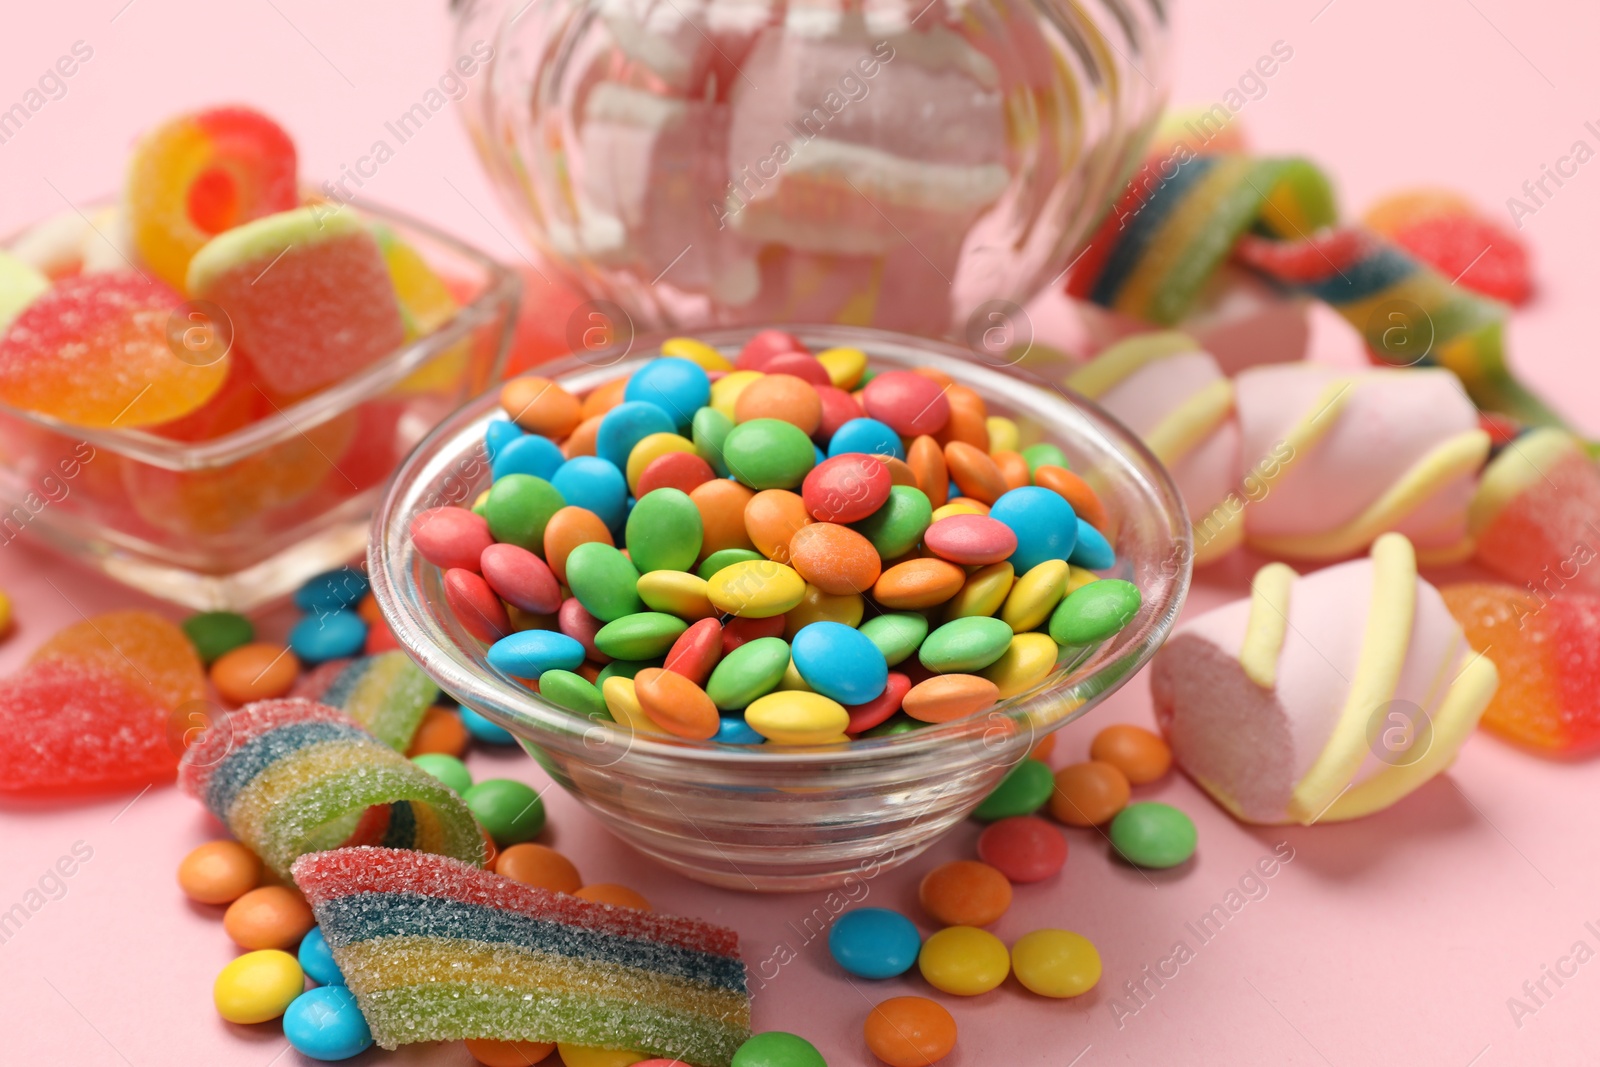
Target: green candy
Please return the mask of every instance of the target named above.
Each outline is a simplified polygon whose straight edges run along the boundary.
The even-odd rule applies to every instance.
[[[607,623],[595,634],[594,643],[601,652],[616,659],[643,660],[664,656],[676,640],[688,627],[688,623],[670,614],[646,611],[631,614]]]
[[[464,794],[472,785],[471,774],[461,760],[449,755],[440,753],[425,753],[411,758],[414,764],[440,781],[457,794]]]
[[[1009,647],[1013,636],[1010,626],[1002,620],[990,617],[973,616],[954,620],[939,627],[927,636],[920,648],[919,658],[924,667],[940,673],[953,673],[978,671],[996,662]]]
[[[494,482],[485,504],[485,516],[492,535],[497,542],[514,544],[542,556],[544,531],[549,519],[565,505],[565,500],[556,488],[545,480],[531,475],[517,473],[503,476]]]
[[[769,1031],[753,1035],[736,1050],[731,1061],[731,1067],[829,1067],[816,1047],[797,1035],[780,1031]]]
[[[589,542],[578,545],[567,558],[567,583],[573,595],[590,614],[603,622],[609,622],[642,611],[643,604],[637,593],[639,573],[627,556],[613,546],[598,542]]]
[[[594,684],[597,689],[602,689],[606,681],[613,677],[620,677],[628,679],[634,678],[639,671],[652,667],[658,667],[662,665],[660,661],[655,659],[639,661],[614,659],[602,667]]]
[[[853,529],[870,541],[882,560],[892,560],[911,550],[920,540],[932,521],[933,508],[927,496],[919,489],[910,486],[896,485],[891,488],[888,500],[872,515],[851,525]]]
[[[746,642],[727,654],[717,665],[708,679],[705,691],[721,711],[743,709],[758,698],[776,689],[783,678],[790,661],[790,648],[782,638],[766,637]]]
[[[870,738],[875,738],[893,736],[911,732],[929,724],[914,720],[898,712],[889,719],[859,736]]]
[[[552,669],[544,672],[538,677],[539,695],[552,704],[579,715],[606,722],[612,718],[597,687],[576,673],[560,669]]]
[[[736,548],[727,548],[711,553],[701,562],[696,571],[697,575],[703,579],[709,580],[715,573],[735,563],[750,561],[758,561],[765,558],[761,553],[750,549]]]
[[[1021,454],[1029,466],[1030,474],[1036,473],[1039,467],[1048,465],[1070,470],[1069,462],[1064,452],[1056,445],[1046,442],[1041,442],[1022,448]]]
[[[1054,779],[1050,767],[1041,761],[1029,758],[1022,761],[1005,776],[990,795],[974,810],[973,817],[985,821],[994,821],[1005,818],[1032,814],[1040,809],[1049,799],[1054,789]]]
[[[917,650],[927,636],[930,628],[927,618],[916,612],[899,612],[875,616],[859,625],[859,632],[868,638],[881,652],[890,667],[901,663]]]
[[[1049,618],[1048,631],[1052,639],[1062,646],[1086,645],[1105,640],[1120,631],[1137,614],[1142,602],[1138,588],[1129,582],[1118,579],[1100,579],[1083,586],[1063,599]]]
[[[697,411],[691,423],[691,439],[701,457],[705,459],[719,477],[725,477],[729,474],[723,452],[724,443],[734,424],[727,416],[707,405]]]
[[[541,832],[545,823],[545,812],[542,801],[536,791],[524,783],[507,779],[490,779],[471,786],[461,795],[466,806],[489,833],[499,848],[531,840]]]
[[[699,509],[687,494],[676,488],[661,488],[648,493],[637,501],[626,520],[625,543],[634,566],[642,574],[657,570],[690,571],[698,558],[703,538],[703,526]]]
[[[1136,866],[1156,869],[1173,867],[1184,862],[1193,855],[1197,844],[1196,828],[1191,819],[1178,809],[1159,802],[1143,802],[1128,805],[1110,823],[1109,834],[1112,845],[1123,858]]]
[[[229,651],[249,643],[254,639],[255,633],[253,625],[247,618],[232,612],[217,611],[195,614],[183,621],[182,628],[203,662],[208,665]]]
[[[758,418],[739,424],[729,432],[723,444],[723,456],[730,472],[743,484],[757,490],[793,488],[800,485],[815,463],[815,449],[809,437],[795,425],[778,419]]]

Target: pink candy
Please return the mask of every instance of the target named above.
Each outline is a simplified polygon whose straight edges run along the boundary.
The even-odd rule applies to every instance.
[[[875,376],[862,391],[862,402],[869,416],[882,422],[904,436],[930,435],[939,432],[949,421],[950,407],[944,388],[931,379],[909,371],[888,371]]]
[[[485,519],[462,507],[448,506],[435,508],[419,513],[412,521],[410,533],[418,551],[427,561],[443,569],[460,568],[476,572],[480,570],[480,557],[494,542]]]
[[[932,523],[925,532],[924,541],[927,548],[944,560],[963,565],[984,565],[1006,561],[1017,549],[1017,536],[1010,528],[1000,521],[985,516],[965,514],[951,516]]]
[[[527,549],[511,544],[491,544],[482,551],[479,562],[484,579],[498,596],[521,610],[534,614],[548,614],[556,612],[561,606],[560,584],[544,560]]]

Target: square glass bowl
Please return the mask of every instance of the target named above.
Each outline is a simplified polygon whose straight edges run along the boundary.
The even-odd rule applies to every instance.
[[[688,877],[728,888],[761,891],[801,891],[872,878],[920,853],[974,808],[1043,735],[1086,713],[1140,669],[1164,640],[1180,609],[1190,581],[1190,525],[1179,493],[1157,459],[1127,430],[1089,401],[1014,369],[975,364],[969,352],[942,343],[866,329],[798,326],[788,328],[814,349],[848,345],[865,350],[876,367],[939,370],[981,394],[990,412],[1016,420],[1023,444],[1054,441],[1098,492],[1116,528],[1117,562],[1111,573],[1141,587],[1143,607],[1123,630],[1098,646],[1073,652],[1042,684],[970,718],[843,746],[793,747],[737,746],[640,735],[614,723],[595,722],[556,707],[487,664],[486,646],[468,633],[445,604],[441,571],[421,558],[409,533],[414,516],[435,506],[470,503],[492,481],[483,442],[486,423],[501,413],[496,394],[481,397],[440,425],[402,466],[375,515],[369,563],[375,598],[401,644],[448,693],[507,729],[550,776],[627,843]],[[576,394],[633,371],[656,351],[630,356],[608,350],[538,369]],[[704,333],[702,339],[733,356],[753,331]]]
[[[135,430],[77,428],[45,416],[0,405],[0,552],[22,537],[36,539],[135,588],[195,609],[244,611],[279,597],[315,573],[347,562],[365,549],[372,510],[386,479],[402,459],[439,421],[500,377],[521,294],[518,277],[475,248],[400,214],[361,204],[364,217],[392,229],[464,298],[457,314],[351,377],[226,435],[195,443]]]

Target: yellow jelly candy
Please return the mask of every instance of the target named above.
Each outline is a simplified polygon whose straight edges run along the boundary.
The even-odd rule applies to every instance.
[[[825,696],[811,692],[781,690],[756,699],[745,711],[746,723],[765,738],[779,744],[807,745],[832,743],[844,732],[849,722],[849,714],[842,705]]]
[[[214,983],[214,1003],[220,1015],[227,1021],[242,1024],[254,1024],[278,1018],[304,989],[304,972],[295,957],[286,952],[274,949],[249,952],[236,958],[224,967]]]
[[[1000,986],[1010,971],[1010,956],[1003,942],[996,936],[976,927],[964,926],[951,926],[934,933],[924,943],[918,957],[919,969],[925,979],[936,988],[947,993],[966,996],[982,994]]]
[[[770,560],[754,560],[734,563],[716,572],[708,581],[708,595],[712,604],[722,612],[746,618],[766,618],[783,614],[799,605],[804,598],[806,583],[794,569]]]
[[[1040,929],[1025,935],[1014,944],[1011,951],[1012,966],[1020,983],[1026,988],[1039,995],[1058,998],[1079,996],[1096,986],[1102,972],[1101,959],[1095,947],[1089,940],[1074,932],[1057,929]]]

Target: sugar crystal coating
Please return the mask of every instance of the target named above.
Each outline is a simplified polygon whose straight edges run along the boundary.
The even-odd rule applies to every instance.
[[[316,699],[345,711],[355,722],[381,741],[400,752],[406,751],[427,710],[438,698],[440,689],[404,652],[391,651],[350,661]]]
[[[0,747],[0,794],[144,787],[171,779],[177,760],[166,739],[167,708],[146,689],[97,663],[53,660],[30,665],[0,686],[0,723],[10,743]]]
[[[144,611],[119,611],[91,617],[61,629],[34,652],[30,663],[65,661],[89,664],[125,677],[130,684],[170,710],[205,697],[205,675],[195,648],[180,628],[160,616]]]

